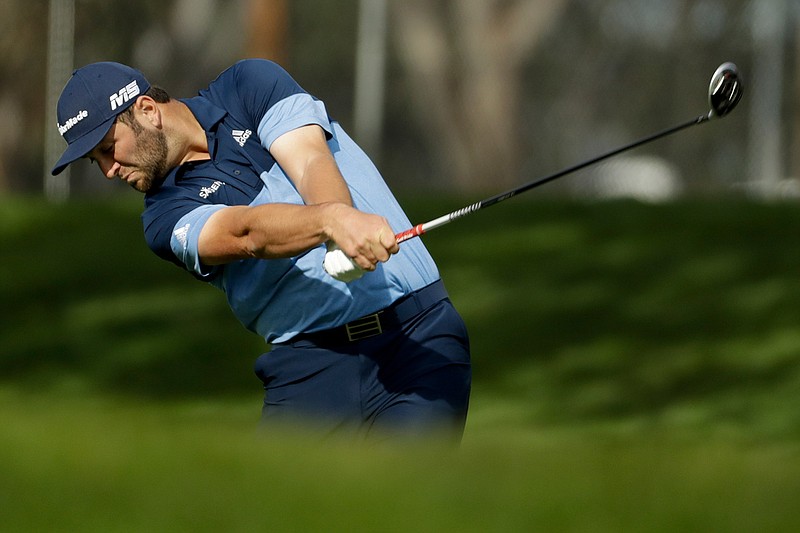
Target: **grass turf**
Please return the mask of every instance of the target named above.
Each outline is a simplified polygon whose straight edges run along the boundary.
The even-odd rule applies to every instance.
[[[595,204],[515,199],[424,237],[470,330],[474,352],[475,390],[465,441],[459,452],[421,445],[370,448],[331,441],[322,447],[292,433],[257,435],[259,389],[250,367],[264,346],[233,321],[221,295],[154,257],[144,247],[135,202],[77,202],[53,207],[34,199],[12,199],[0,203],[0,294],[6,310],[0,328],[0,457],[4,466],[0,497],[5,503],[0,528],[11,530],[198,531],[309,530],[525,531],[709,531],[796,530],[800,520],[794,501],[800,489],[800,305],[800,250],[794,243],[800,212],[794,204],[761,204],[730,200],[707,200],[653,206],[624,202]],[[419,222],[458,206],[425,200],[409,203],[411,219]]]

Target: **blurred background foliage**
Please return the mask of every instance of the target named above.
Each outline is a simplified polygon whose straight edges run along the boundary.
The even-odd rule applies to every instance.
[[[0,465],[0,529],[11,531],[234,531],[275,530],[412,531],[797,531],[800,470],[800,305],[800,249],[797,244],[800,143],[798,0],[137,0],[5,0],[0,3],[0,298]],[[220,293],[151,255],[141,237],[141,196],[79,161],[66,181],[49,181],[48,135],[63,149],[47,94],[60,91],[72,67],[110,59],[135,65],[177,97],[189,97],[241,57],[267,57],[283,64],[371,152],[415,223],[466,205],[481,196],[539,177],[706,112],[706,87],[715,68],[725,60],[737,62],[745,80],[745,98],[733,115],[643,147],[424,237],[470,330],[476,379],[462,453],[354,448],[273,434],[271,439],[253,439],[262,393],[252,362],[268,346],[237,324]],[[62,77],[50,76],[55,56],[70,59]]]
[[[734,193],[773,197],[797,196],[798,163],[798,43],[796,30],[800,1],[777,0],[767,3],[750,0],[591,0],[145,0],[134,2],[87,0],[7,0],[0,5],[0,114],[4,121],[0,142],[0,191],[41,192],[54,155],[44,153],[44,138],[55,133],[54,110],[46,108],[46,85],[62,87],[66,79],[48,80],[48,34],[70,25],[64,20],[47,21],[55,6],[71,5],[74,13],[72,68],[103,59],[130,63],[178,97],[192,96],[232,62],[244,57],[266,57],[283,63],[306,89],[325,101],[332,116],[341,121],[379,162],[390,183],[398,190],[496,191],[540,176],[706,112],[706,86],[715,67],[726,60],[738,63],[745,80],[745,100],[733,116],[660,142],[585,172],[597,180],[575,177],[549,186],[546,193],[587,197],[623,195],[658,200],[684,195]],[[117,194],[122,186],[110,186],[80,162],[73,170],[67,193],[72,196]]]
[[[706,112],[706,88],[711,74],[722,61],[736,61],[745,77],[745,101],[730,117],[684,132],[548,186],[529,199],[554,201],[501,209],[487,228],[470,218],[446,239],[426,238],[475,336],[477,382],[545,405],[576,381],[587,383],[577,411],[604,415],[660,408],[667,398],[690,399],[717,377],[723,395],[755,374],[767,389],[780,377],[793,386],[797,338],[796,283],[797,259],[792,240],[797,154],[797,24],[800,0],[751,1],[527,0],[171,0],[124,2],[91,0],[9,1],[0,4],[0,111],[6,126],[0,129],[0,189],[10,201],[2,202],[2,293],[4,304],[14,302],[14,319],[2,322],[2,372],[6,379],[108,388],[158,396],[238,392],[252,387],[251,360],[266,347],[234,322],[221,296],[151,257],[141,239],[138,196],[121,183],[109,184],[84,162],[78,162],[57,200],[72,200],[49,210],[47,201],[21,202],[19,192],[40,198],[52,160],[44,153],[45,137],[55,132],[53,110],[43,105],[55,48],[48,36],[74,19],[70,67],[104,59],[131,63],[177,96],[190,96],[238,58],[259,56],[278,60],[370,149],[416,222],[466,204],[450,201],[512,186]],[[604,208],[583,200],[618,197],[675,203],[662,212],[633,204]],[[756,370],[741,361],[754,351],[763,356]],[[498,331],[511,338],[507,348],[495,346]],[[774,202],[742,204],[753,197]],[[98,272],[98,242],[104,259]],[[186,377],[177,388],[173,376]]]
[[[800,215],[794,203],[755,203],[742,200],[684,200],[655,206],[627,200],[592,203],[531,198],[510,200],[503,209],[483,211],[459,222],[459,229],[426,235],[425,242],[437,261],[452,298],[469,327],[474,363],[475,390],[469,435],[473,439],[493,427],[517,431],[604,425],[624,433],[629,428],[727,436],[748,440],[800,438],[797,395],[800,390],[800,276],[800,248],[793,245]],[[0,388],[67,398],[102,395],[148,401],[224,402],[226,398],[242,400],[253,421],[257,416],[261,387],[251,369],[255,358],[269,347],[235,321],[221,293],[151,255],[142,240],[137,203],[126,200],[78,200],[49,207],[42,198],[4,202],[0,217],[0,295],[7,316],[0,324]],[[411,217],[422,217],[443,206],[441,199],[405,200]]]

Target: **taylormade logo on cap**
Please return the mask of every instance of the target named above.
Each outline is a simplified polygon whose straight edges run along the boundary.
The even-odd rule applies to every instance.
[[[58,130],[62,137],[68,131],[75,125],[83,119],[88,117],[88,111],[82,110],[74,117],[70,118],[62,125],[58,123]]]
[[[135,80],[130,83],[109,97],[112,112],[115,110],[141,93],[137,82]]]

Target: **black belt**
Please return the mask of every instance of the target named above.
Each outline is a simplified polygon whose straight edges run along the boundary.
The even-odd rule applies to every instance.
[[[299,334],[287,342],[309,341],[319,345],[332,344],[341,344],[359,341],[368,338],[379,335],[385,330],[403,323],[442,300],[449,298],[442,281],[439,280],[427,286],[401,298],[388,307],[382,310],[355,320],[342,326],[316,332]]]

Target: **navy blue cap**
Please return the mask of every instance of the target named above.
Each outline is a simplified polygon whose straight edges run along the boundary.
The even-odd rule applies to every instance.
[[[84,156],[100,143],[110,129],[118,115],[133,104],[138,96],[145,93],[151,86],[140,71],[118,63],[110,62],[98,62],[83,67],[75,71],[63,90],[59,99],[57,108],[58,130],[67,143],[67,148],[52,170],[53,175],[59,174],[71,163]]]

